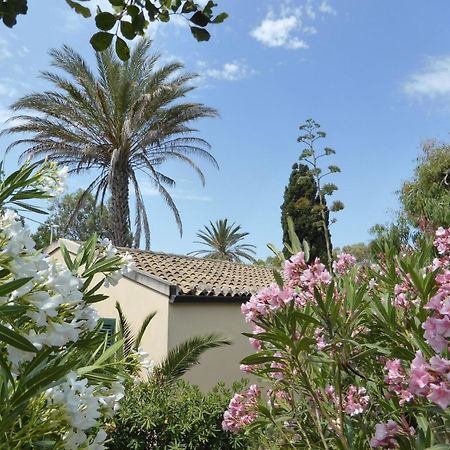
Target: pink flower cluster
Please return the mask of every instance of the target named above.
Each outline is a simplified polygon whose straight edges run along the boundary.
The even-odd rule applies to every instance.
[[[241,311],[245,318],[246,322],[253,322],[273,312],[275,312],[289,303],[296,300],[297,296],[295,292],[291,287],[285,288],[281,288],[274,283],[267,288],[263,289],[259,292],[251,297],[249,301],[241,305]]]
[[[387,372],[387,375],[385,377],[385,382],[389,385],[389,390],[395,393],[400,399],[399,403],[402,407],[406,402],[412,401],[413,396],[408,389],[408,385],[405,374],[404,370],[399,359],[395,359],[393,360],[388,360],[385,364],[384,368]]]
[[[316,340],[316,346],[319,351],[323,350],[328,344],[323,335],[324,329],[321,327],[317,327],[314,332],[314,336]]]
[[[229,431],[237,433],[244,427],[252,423],[258,417],[258,403],[261,393],[260,388],[256,385],[251,385],[247,391],[240,393],[234,395],[230,402],[227,410],[224,414],[224,418],[222,422],[222,426],[225,431]]]
[[[414,360],[412,361],[410,369],[410,377],[408,390],[413,394],[421,397],[425,397],[432,402],[444,409],[450,405],[450,361],[446,359],[435,356],[430,359],[429,363],[425,360],[421,352],[418,351]]]
[[[387,423],[380,423],[376,425],[374,439],[373,437],[370,443],[372,448],[381,448],[394,449],[398,447],[398,443],[395,437],[400,431],[400,427],[397,423],[390,419]]]
[[[345,397],[343,406],[346,413],[353,416],[363,413],[367,407],[369,402],[369,397],[370,396],[366,395],[367,391],[366,388],[362,387],[358,388],[350,384]]]
[[[348,272],[356,263],[356,259],[353,255],[345,253],[341,253],[343,254],[338,255],[338,259],[333,262],[333,270],[338,274],[344,274]]]
[[[436,231],[435,235],[436,237],[434,244],[438,251],[440,255],[450,254],[450,228],[446,229],[442,228],[444,227],[439,227]]]
[[[273,361],[270,366],[270,367],[275,370],[270,373],[271,377],[275,379],[280,380],[284,379],[284,370],[286,367],[284,363],[279,361]],[[276,352],[274,355],[275,357],[280,358],[283,356],[280,352]],[[281,370],[276,370],[279,369]]]
[[[442,274],[436,275],[436,281],[438,285],[438,292],[429,302],[429,303],[424,307],[433,311],[433,315],[427,318],[427,320],[422,324],[422,328],[425,330],[424,335],[427,343],[438,353],[443,352],[450,348],[450,270],[445,269]]]
[[[417,295],[415,291],[414,286],[412,283],[409,275],[407,275],[404,281],[400,284],[396,284],[394,288],[394,292],[395,296],[393,303],[396,308],[401,308],[406,309],[410,306],[410,302],[411,303],[417,304]]]

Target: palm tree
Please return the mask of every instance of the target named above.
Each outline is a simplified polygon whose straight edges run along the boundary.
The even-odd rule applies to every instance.
[[[193,367],[200,363],[200,358],[207,350],[231,344],[229,340],[221,337],[215,334],[208,334],[192,337],[171,349],[165,358],[155,366],[153,374],[154,380],[161,384],[169,384],[177,380]],[[119,357],[127,357],[140,349],[140,345],[145,332],[151,321],[155,316],[157,312],[152,312],[145,317],[135,337],[131,331],[131,327],[118,301],[115,306],[119,317],[119,328],[117,336],[122,343]]]
[[[103,203],[106,193],[110,192],[112,242],[118,246],[129,246],[131,225],[129,199],[131,185],[135,192],[136,206],[134,245],[138,248],[143,230],[147,250],[150,244],[150,229],[140,184],[141,179],[149,180],[172,210],[181,234],[182,226],[180,215],[167,187],[174,187],[175,181],[160,171],[161,164],[170,160],[180,161],[190,166],[205,184],[204,174],[191,157],[202,157],[217,167],[217,162],[209,152],[210,146],[206,141],[192,134],[197,131],[191,124],[198,119],[218,116],[217,111],[202,104],[183,101],[185,96],[195,88],[191,84],[197,75],[179,72],[184,66],[177,62],[161,65],[159,54],[149,55],[151,41],[143,39],[135,47],[127,63],[120,62],[112,51],[96,53],[97,73],[92,72],[83,58],[68,46],[50,52],[53,66],[65,73],[67,77],[51,72],[43,72],[42,77],[57,89],[25,96],[10,106],[15,112],[32,111],[11,118],[11,125],[3,134],[26,133],[30,135],[13,142],[8,149],[25,144],[28,148],[21,157],[45,158],[69,167],[69,173],[95,172],[95,177],[85,192],[95,192],[96,202]]]
[[[256,254],[254,245],[239,243],[250,233],[246,232],[240,232],[241,226],[234,223],[229,225],[227,219],[220,219],[213,224],[210,220],[210,227],[206,226],[196,234],[200,241],[195,241],[195,243],[205,245],[209,248],[199,250],[189,253],[190,254],[212,259],[239,262],[243,259],[252,263],[256,261],[253,255]]]

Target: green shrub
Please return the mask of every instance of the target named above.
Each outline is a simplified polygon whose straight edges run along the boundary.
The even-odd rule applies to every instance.
[[[251,449],[252,447],[246,436],[241,436],[223,431],[221,423],[223,419],[223,414],[233,393],[242,389],[244,382],[235,383],[230,390],[220,383],[214,389],[207,393],[202,393],[197,386],[181,381],[168,385],[159,385],[151,381],[132,386],[128,389],[125,397],[121,403],[121,409],[109,424],[108,436],[112,439],[106,447],[112,450],[127,449],[141,450],[146,449],[190,450],[218,450]]]

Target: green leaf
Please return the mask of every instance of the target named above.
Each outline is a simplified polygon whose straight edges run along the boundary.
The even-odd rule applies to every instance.
[[[205,27],[210,23],[210,19],[204,13],[200,11],[197,11],[189,20],[196,25],[200,26],[201,27]]]
[[[124,40],[117,36],[115,46],[117,56],[124,62],[128,60],[130,56],[130,50],[127,44]]]
[[[210,33],[206,30],[202,28],[194,27],[190,27],[192,35],[193,35],[196,40],[200,42],[203,41],[209,41],[210,37]]]
[[[72,0],[66,0],[66,3],[72,8],[79,14],[81,15],[85,18],[89,18],[91,16],[91,12],[88,8],[81,5],[79,3]]]
[[[101,12],[96,15],[95,20],[97,28],[104,31],[107,31],[114,27],[116,23],[117,19],[117,17],[112,14],[108,12]]]
[[[277,284],[280,288],[283,288],[284,284],[284,283],[283,279],[281,275],[277,270],[273,269],[272,268],[272,272],[274,276],[275,280]]]
[[[197,9],[197,8],[194,2],[193,2],[189,0],[185,2],[182,9],[182,13],[184,14],[196,11]]]
[[[10,345],[21,350],[34,353],[38,351],[31,342],[27,339],[21,335],[14,331],[0,324],[0,340],[5,342]]]
[[[127,6],[127,12],[129,16],[133,18],[137,16],[140,12],[140,10],[137,6],[133,5],[129,5],[131,6]]]
[[[96,33],[91,37],[90,42],[95,51],[103,51],[107,49],[111,44],[112,43],[113,35],[114,34],[102,31]]]
[[[213,24],[219,24],[224,22],[229,16],[227,13],[223,12],[215,17],[212,21]]]
[[[123,36],[127,39],[131,40],[135,38],[136,34],[136,32],[133,26],[130,22],[125,21],[121,21],[120,25],[120,29]]]
[[[4,284],[0,285],[0,297],[3,297],[18,289],[23,286],[31,280],[34,278],[30,277],[26,277],[28,278],[24,278],[16,280],[11,281]]]

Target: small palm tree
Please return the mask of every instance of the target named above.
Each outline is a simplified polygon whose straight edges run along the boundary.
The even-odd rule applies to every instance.
[[[239,262],[245,260],[252,263],[256,261],[254,255],[256,254],[254,245],[240,243],[250,233],[246,232],[240,232],[241,226],[234,223],[228,225],[228,219],[222,219],[212,223],[210,220],[210,226],[205,225],[204,230],[200,230],[196,235],[200,240],[194,242],[199,244],[206,245],[208,248],[203,249],[188,253],[190,254],[211,259]]]
[[[215,334],[207,334],[209,335],[196,336],[192,337],[170,350],[167,356],[158,364],[154,368],[152,377],[160,384],[169,384],[175,381],[181,377],[194,366],[199,364],[201,355],[208,350],[231,344],[229,340],[222,338]],[[152,312],[144,318],[136,336],[133,335],[130,325],[119,303],[116,301],[116,308],[119,317],[118,338],[123,341],[122,348],[120,349],[121,357],[126,358],[139,350],[143,336],[152,319],[156,316],[156,312]]]
[[[83,58],[69,47],[51,51],[52,65],[63,73],[42,72],[42,77],[53,85],[54,90],[28,95],[15,102],[10,108],[22,114],[11,118],[11,125],[3,134],[27,134],[11,144],[9,149],[22,144],[28,147],[21,157],[44,158],[68,166],[71,173],[84,173],[95,174],[93,181],[86,189],[86,193],[95,192],[95,198],[102,203],[109,190],[111,202],[111,238],[115,246],[130,246],[130,188],[134,189],[136,200],[135,215],[134,246],[138,248],[143,231],[147,250],[150,244],[150,229],[140,184],[142,179],[148,180],[172,210],[181,234],[182,224],[178,209],[166,187],[173,187],[176,181],[161,172],[161,165],[168,160],[185,163],[195,171],[204,185],[204,175],[192,157],[202,157],[217,167],[217,163],[209,152],[210,146],[206,141],[193,135],[197,130],[191,126],[198,119],[217,116],[216,110],[199,103],[185,101],[186,95],[195,88],[191,84],[196,75],[180,72],[183,66],[176,62],[160,65],[160,54],[149,55],[150,41],[143,39],[135,46],[127,63],[122,63],[111,49],[97,54],[97,73],[93,72]]]

